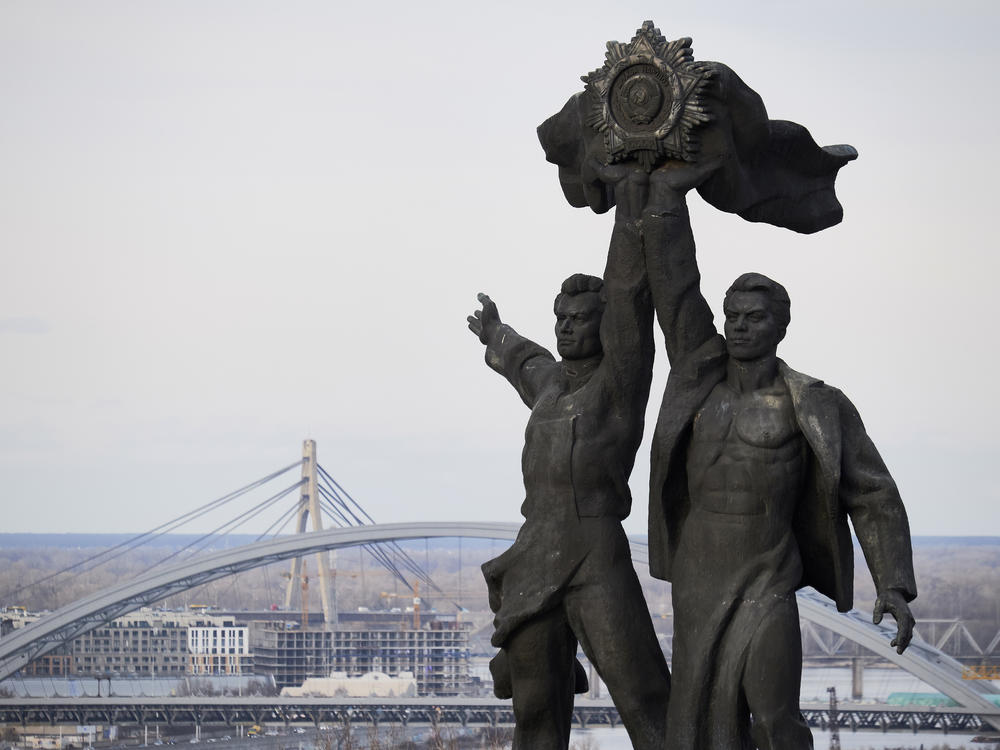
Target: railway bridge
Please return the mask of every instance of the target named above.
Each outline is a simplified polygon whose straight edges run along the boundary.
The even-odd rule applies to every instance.
[[[419,724],[471,727],[513,726],[512,703],[492,698],[313,698],[187,697],[183,698],[74,698],[17,699],[0,701],[0,723],[27,725],[98,725],[123,727],[184,726],[203,728],[222,728],[240,725],[329,726],[396,724],[404,726]],[[991,720],[973,709],[841,703],[837,708],[835,722],[839,728],[853,730],[978,733],[995,731]],[[573,722],[579,728],[620,725],[619,714],[610,699],[576,699]],[[803,703],[800,708],[810,726],[827,730],[831,724],[831,712],[825,703]],[[1000,718],[1000,708],[992,719]]]

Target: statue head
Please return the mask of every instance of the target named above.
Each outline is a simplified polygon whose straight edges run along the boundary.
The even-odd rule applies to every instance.
[[[761,274],[755,273],[746,273],[737,278],[726,292],[724,303],[725,323],[724,327],[727,349],[730,356],[738,360],[753,360],[775,354],[778,343],[783,339],[790,320],[790,301],[786,290],[782,285]]]
[[[601,278],[584,274],[574,274],[564,281],[554,303],[554,312],[556,316],[555,332],[557,340],[557,351],[563,359],[572,360],[585,359],[601,353],[600,329],[605,303],[603,294],[604,286]]]

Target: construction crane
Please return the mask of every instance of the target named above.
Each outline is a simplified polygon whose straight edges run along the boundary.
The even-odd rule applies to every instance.
[[[415,628],[419,630],[420,624],[420,615],[424,602],[419,593],[419,581],[413,585],[412,593],[403,594],[381,591],[380,596],[385,599],[390,598],[400,598],[409,599],[412,595],[413,607],[413,623]],[[437,598],[441,597],[462,599],[463,592],[452,592],[436,590],[432,594],[432,598]],[[461,622],[461,612],[470,611],[455,601],[452,602],[458,611],[456,615],[456,622]]]
[[[421,625],[420,616],[420,608],[419,581],[414,583],[412,592],[413,610],[413,628],[419,630]],[[394,598],[398,597],[405,598],[409,598],[410,594],[398,594],[384,591],[379,595],[383,598]]]
[[[308,629],[309,604],[308,597],[308,586],[309,578],[306,571],[306,560],[302,558],[301,565],[301,573],[293,573],[285,572],[280,575],[290,581],[294,578],[301,578],[301,629]]]
[[[464,597],[469,597],[469,591],[457,591],[435,590],[431,595],[432,598],[429,601],[426,597],[421,600],[421,604],[424,605],[430,601],[432,604],[434,599],[444,598],[449,601],[457,610],[455,615],[457,623],[461,621],[461,616],[463,612],[469,612],[469,609],[459,603]],[[426,606],[423,611],[427,611]]]

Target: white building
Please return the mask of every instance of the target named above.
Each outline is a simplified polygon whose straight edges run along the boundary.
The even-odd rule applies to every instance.
[[[352,679],[342,672],[333,672],[329,678],[307,678],[300,687],[286,687],[281,690],[281,696],[298,697],[415,697],[417,693],[417,683],[412,672],[401,672],[398,677],[392,677],[380,672],[370,672]]]
[[[241,674],[248,671],[251,659],[248,630],[246,626],[233,626],[227,622],[222,625],[202,623],[188,627],[189,673],[197,675],[224,674]]]

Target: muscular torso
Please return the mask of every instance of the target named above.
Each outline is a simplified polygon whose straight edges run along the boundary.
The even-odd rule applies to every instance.
[[[742,394],[736,392],[724,381],[716,386],[696,415],[687,456],[687,470],[692,508],[720,514],[754,516],[766,516],[776,532],[789,524],[804,482],[806,444],[797,423],[790,395],[781,380],[773,387]]]
[[[803,491],[806,471],[807,444],[798,426],[791,398],[782,380],[774,387],[738,394],[724,380],[715,387],[696,414],[686,454],[690,508],[681,527],[675,568],[673,594],[675,611],[695,622],[736,601],[779,602],[796,590],[802,575],[801,559],[791,521]],[[710,598],[704,595],[706,589],[715,592]]]

